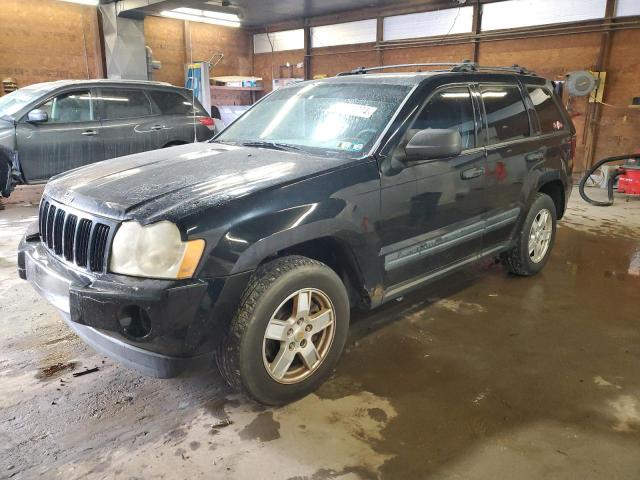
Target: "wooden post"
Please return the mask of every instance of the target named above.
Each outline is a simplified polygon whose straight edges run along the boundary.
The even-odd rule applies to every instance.
[[[584,167],[586,170],[593,166],[599,131],[599,124],[601,117],[602,109],[601,104],[597,102],[589,103],[588,118],[588,125],[586,139]],[[597,72],[606,71],[608,64],[611,47],[611,39],[613,34],[609,24],[601,36],[601,42],[597,62],[595,68]],[[613,20],[615,14],[616,0],[607,0],[605,18],[605,23],[610,24]]]
[[[381,44],[384,40],[384,17],[378,15],[377,20],[376,42],[376,46],[378,53],[378,66],[384,66],[384,55],[383,50]]]
[[[474,36],[474,46],[472,62],[477,63],[479,62],[480,40],[478,35],[481,31],[482,13],[482,5],[480,4],[480,0],[476,0],[475,4],[473,6],[473,15],[472,32]]]
[[[305,80],[309,80],[312,78],[311,63],[311,47],[312,49],[311,40],[311,28],[308,19],[305,18],[304,23],[304,76]]]

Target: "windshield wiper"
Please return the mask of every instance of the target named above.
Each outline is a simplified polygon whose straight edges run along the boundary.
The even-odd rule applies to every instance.
[[[284,143],[268,141],[249,141],[245,142],[241,142],[243,146],[265,148],[270,148],[275,150],[290,151],[301,151],[302,149],[296,146]]]

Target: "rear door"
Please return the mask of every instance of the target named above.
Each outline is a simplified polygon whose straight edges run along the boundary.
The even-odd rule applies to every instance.
[[[391,156],[390,161],[396,168],[383,169],[381,201],[382,222],[379,229],[384,246],[382,250],[387,287],[444,270],[478,254],[482,243],[483,218],[487,210],[484,178],[486,166],[484,149],[477,146],[478,117],[469,87],[462,84],[442,87],[430,95]],[[457,157],[441,159],[429,159],[407,163],[404,158],[404,148],[410,139],[418,130],[429,129],[457,129],[461,134],[463,141],[463,152]]]
[[[525,208],[525,193],[528,170],[543,158],[532,125],[521,87],[514,78],[513,82],[495,83],[480,83],[476,88],[484,110],[484,138],[486,143],[487,161],[487,201],[490,207],[487,213],[483,245],[485,249],[497,248],[510,241],[518,218]]]
[[[163,128],[161,112],[154,111],[151,103],[144,90],[139,88],[100,87],[97,99],[98,109],[103,129],[103,138],[105,154],[105,158],[112,158],[161,148],[161,132]]]
[[[181,143],[191,143],[196,138],[200,141],[208,139],[213,136],[213,130],[209,130],[201,121],[202,118],[208,118],[204,110],[199,107],[196,99],[196,105],[194,105],[192,99],[177,91],[161,89],[150,89],[148,94],[155,106],[162,114],[162,128],[159,132],[162,145]],[[213,121],[211,125],[213,129]]]
[[[571,171],[573,167],[572,163],[572,126],[569,119],[565,119],[557,98],[547,84],[540,85],[525,85],[529,100],[534,113],[534,125],[538,139],[538,143],[535,147],[536,151],[544,157],[544,165],[538,163],[537,167],[541,169],[550,169],[556,171]]]
[[[44,181],[57,174],[104,159],[104,154],[101,131],[101,125],[96,116],[94,91],[88,88],[84,89],[74,89],[52,95],[35,108],[45,111],[48,116],[48,121],[40,123],[28,123],[26,117],[20,120],[16,128],[16,141],[19,158],[26,182]]]

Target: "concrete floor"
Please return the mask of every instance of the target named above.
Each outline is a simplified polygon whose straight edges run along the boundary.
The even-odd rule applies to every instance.
[[[88,478],[373,479],[542,479],[639,479],[640,469],[640,201],[619,202],[612,208],[587,207],[576,194],[559,229],[553,256],[541,276],[526,279],[510,277],[498,266],[485,264],[424,289],[373,312],[354,314],[348,347],[333,377],[315,394],[284,408],[266,409],[230,392],[214,371],[200,370],[172,380],[146,379],[85,347],[36,293],[15,275],[15,247],[22,232],[37,213],[34,207],[12,207],[0,214],[0,478]],[[71,373],[98,366],[99,372],[75,378]]]

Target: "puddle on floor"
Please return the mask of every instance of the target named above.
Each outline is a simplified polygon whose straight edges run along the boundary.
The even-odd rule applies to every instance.
[[[511,277],[498,265],[486,264],[454,276],[406,296],[402,302],[387,305],[376,311],[358,314],[353,319],[348,352],[342,358],[334,380],[321,388],[318,395],[333,398],[365,390],[389,401],[398,414],[382,431],[382,440],[374,442],[376,451],[394,454],[381,469],[385,478],[417,478],[434,472],[480,442],[542,420],[605,432],[622,431],[640,438],[634,416],[638,405],[622,395],[629,390],[640,391],[640,331],[638,319],[640,278],[629,272],[634,270],[640,243],[625,238],[605,237],[560,227],[553,255],[542,274],[531,278]],[[602,388],[593,378],[613,379],[620,388]],[[611,419],[612,404],[616,410],[615,421]]]

